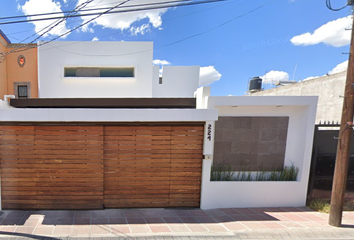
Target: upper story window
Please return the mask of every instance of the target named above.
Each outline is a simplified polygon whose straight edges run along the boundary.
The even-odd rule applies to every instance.
[[[14,94],[16,97],[17,98],[31,98],[31,83],[29,82],[14,82]]]
[[[28,98],[28,86],[26,85],[19,85],[17,86],[18,90],[18,98]]]
[[[107,68],[87,67],[79,67],[75,68],[67,67],[65,68],[64,69],[64,77],[134,77],[134,68],[130,67],[124,68]]]

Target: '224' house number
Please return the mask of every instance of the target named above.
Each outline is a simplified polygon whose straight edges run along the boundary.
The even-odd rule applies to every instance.
[[[208,124],[208,127],[207,138],[210,142],[211,140],[211,133],[212,125],[210,124]]]

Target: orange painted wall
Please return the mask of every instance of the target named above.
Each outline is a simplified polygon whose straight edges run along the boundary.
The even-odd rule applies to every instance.
[[[6,75],[7,73],[6,68],[6,61],[2,62],[1,63],[2,59],[0,57],[0,99],[3,99],[5,94],[7,94],[7,80]],[[2,52],[6,51],[6,48],[4,44],[6,44],[6,42],[2,37],[0,34],[0,52]]]
[[[38,77],[37,54],[37,48],[35,47],[28,50],[15,53],[12,53],[8,55],[6,60],[7,64],[6,63],[7,69],[7,94],[14,94],[14,82],[31,82],[31,98],[38,98]],[[20,67],[17,60],[20,55],[24,56],[26,61],[24,66]],[[17,44],[8,44],[8,50],[10,50],[17,46]],[[34,46],[36,45],[31,45]]]

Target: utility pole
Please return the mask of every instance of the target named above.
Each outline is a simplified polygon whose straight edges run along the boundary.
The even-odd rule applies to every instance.
[[[344,96],[340,129],[337,148],[336,159],[333,181],[331,199],[331,203],[329,219],[329,224],[337,227],[341,226],[343,209],[344,195],[346,187],[346,183],[348,170],[349,154],[353,124],[354,93],[354,31],[352,30],[351,39],[349,59],[347,73]],[[354,25],[354,16],[353,21],[352,29],[353,29]]]

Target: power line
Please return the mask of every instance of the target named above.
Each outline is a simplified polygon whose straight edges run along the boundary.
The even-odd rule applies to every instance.
[[[0,20],[14,19],[19,18],[26,18],[40,16],[44,16],[60,14],[70,13],[73,11],[63,11],[59,12],[51,12],[35,14],[27,15],[20,15],[14,16],[0,17]],[[85,9],[81,9],[80,12],[90,11],[105,10],[109,9],[111,7],[103,7],[101,8],[97,8]],[[136,6],[138,5],[130,5],[125,7],[131,7]],[[105,5],[107,5],[106,3]],[[147,3],[146,5],[148,5]]]
[[[123,6],[120,8],[126,8],[140,6],[145,6],[158,4],[179,2],[186,1],[192,1],[190,0],[177,0],[175,1],[170,1],[155,3],[145,4],[135,5]],[[41,15],[67,13],[71,11],[64,11],[62,12],[58,12],[48,13],[29,15],[13,16],[0,18],[0,20],[3,19],[10,18],[29,17]],[[10,37],[10,36],[22,33],[34,31],[32,29],[31,30],[27,30],[15,32],[7,33],[5,34]],[[164,20],[167,21],[172,20],[176,18],[179,18],[184,16],[191,15],[196,13],[205,11],[214,8],[209,8],[204,10],[203,10],[196,12],[195,12],[181,16],[180,16],[170,19]],[[87,11],[92,11],[96,9],[83,9],[78,12]],[[17,40],[19,40],[18,38],[12,37],[13,38]],[[106,8],[99,8],[102,9],[108,9]],[[230,2],[232,1],[234,0],[230,0]],[[44,19],[42,20],[46,20],[48,19]],[[222,4],[220,7],[223,6]],[[107,4],[108,3],[104,4],[107,5]],[[96,11],[98,9],[97,7]],[[41,32],[43,30],[42,28]],[[94,5],[97,6],[99,5]]]
[[[67,18],[82,17],[87,16],[108,14],[121,13],[140,11],[151,10],[165,8],[177,7],[193,5],[208,3],[218,2],[225,1],[229,1],[227,0],[207,0],[201,1],[191,2],[191,0],[180,0],[176,1],[171,1],[159,3],[136,5],[134,7],[146,6],[150,5],[151,7],[122,10],[101,12],[82,14],[72,15]],[[59,19],[63,17],[52,17],[50,18],[33,19],[7,22],[1,22],[0,25],[12,24],[28,22],[40,21],[49,20]],[[163,5],[161,6],[152,7],[155,5]],[[129,6],[125,6],[124,8],[131,7]],[[178,3],[176,4],[170,4],[172,3]],[[178,4],[181,3],[183,4]]]
[[[124,56],[142,53],[151,51],[155,50],[159,50],[166,47],[171,46],[198,36],[205,34],[223,26],[238,19],[246,16],[268,5],[269,3],[270,2],[267,3],[259,6],[243,14],[241,14],[226,21],[214,27],[204,31],[184,38],[171,43],[166,44],[159,47],[154,48],[156,49],[151,49],[135,52],[123,54],[107,54],[109,55],[86,54],[78,53],[62,49],[58,47],[50,46],[53,48],[55,48],[61,51],[81,56],[91,57],[94,56],[105,56],[109,57],[114,56]],[[82,40],[81,42],[78,42],[70,43],[62,46],[65,46],[73,44],[78,44],[83,42]],[[47,49],[42,49],[45,50]]]
[[[136,9],[121,11],[109,11],[120,6],[126,2],[123,2],[98,15],[97,14],[99,13],[89,14],[92,15],[97,15],[97,16],[82,24],[70,30],[65,33],[60,35],[49,41],[50,42],[55,40],[70,33],[75,30],[91,22],[101,16],[109,13],[113,13],[117,12],[119,13],[124,12],[137,11],[154,9],[171,7],[186,6],[191,5],[208,3],[224,1],[230,1],[228,0],[204,0],[206,1],[192,2],[188,2],[184,4],[177,4],[167,5],[160,7],[153,7],[140,9]],[[33,48],[38,46],[33,46],[27,47],[29,46],[23,46],[28,48],[20,50],[15,49],[10,52],[18,52]],[[9,53],[1,53],[3,56]],[[45,42],[41,45],[49,43]],[[182,1],[176,1],[179,3]],[[172,2],[177,2],[175,1],[169,1]],[[40,46],[41,44],[37,45]]]
[[[130,1],[131,0],[126,0],[112,7],[106,11],[87,21],[72,29],[54,38],[49,41],[45,42],[41,44],[36,45],[38,46],[41,46],[49,43],[70,33],[83,26],[93,21],[103,15],[107,13],[113,9],[114,9]]]
[[[69,14],[65,16],[60,20],[48,29],[45,31],[40,35],[38,37],[31,41],[31,43],[33,43],[40,38],[53,29],[68,18],[69,16],[70,18],[70,14],[72,14],[76,13],[81,10],[81,9],[85,7],[90,3],[94,1],[95,0],[87,0],[87,1],[74,8]]]
[[[15,49],[5,53],[1,53],[0,56],[5,59],[2,61],[5,61],[7,55],[12,52],[19,52],[33,48],[46,44],[55,40],[70,33],[83,26],[89,23],[98,18],[104,14],[128,2],[131,0],[125,0],[125,1],[118,4],[110,8],[110,9],[83,23],[73,29],[70,30],[58,36],[47,42],[45,42],[41,44],[36,44],[38,45],[31,47],[26,48],[28,49],[17,50]],[[89,0],[86,2],[90,2],[94,0]],[[21,48],[20,46],[19,48]],[[0,62],[1,64],[1,60]]]
[[[352,3],[350,4],[351,0],[348,0],[347,5],[346,3],[343,7],[337,8],[333,8],[331,5],[331,0],[326,0],[326,4],[327,8],[333,11],[339,11],[343,9],[349,5],[353,5],[352,4]]]
[[[205,34],[225,25],[235,20],[243,17],[247,15],[264,7],[269,4],[269,2],[265,4],[264,4],[245,13],[237,16],[214,27],[205,31],[192,35],[174,42],[167,44],[164,45],[160,47],[155,48],[155,50],[157,50],[170,46],[174,45],[192,38]],[[152,49],[136,52],[124,54],[112,55],[100,55],[94,54],[96,55],[82,54],[73,52],[65,50],[52,46],[50,47],[55,48],[59,50],[73,54],[84,56],[123,56],[128,55],[137,54],[150,51],[154,51]],[[49,43],[55,40],[56,39],[62,37],[60,36],[57,37],[47,42],[31,47],[27,48],[29,49],[44,45]],[[62,46],[64,46],[74,44],[82,43],[83,41],[79,42],[70,43]],[[87,22],[83,24],[72,30],[71,31],[75,30],[83,25],[87,24],[89,22]],[[24,49],[22,50],[16,52],[18,52],[27,50],[28,49]],[[66,33],[62,35],[65,35],[69,33],[69,32]],[[48,49],[42,49],[43,50],[41,51],[46,50]],[[93,20],[95,19],[90,19]],[[109,34],[112,35],[114,34]]]
[[[197,11],[196,11],[182,15],[170,18],[164,19],[164,23],[165,22],[177,19],[184,17],[189,16],[203,12],[210,10],[213,10],[217,8],[222,7],[226,5],[230,4],[238,0],[229,0],[227,3],[216,6],[211,7]],[[22,33],[34,31],[32,29],[31,30],[17,31],[19,32],[6,33],[7,36],[16,40],[21,41],[18,38],[11,36],[14,35]],[[100,39],[105,37],[115,35],[120,33],[109,33],[111,34],[99,35],[96,37],[100,38]],[[78,22],[80,21],[71,21],[71,23]],[[32,36],[37,34],[36,33],[32,35]],[[42,28],[41,32],[43,30]]]
[[[172,18],[164,19],[164,22],[180,18],[196,14],[202,12],[207,11],[213,9],[213,10],[217,8],[222,7],[225,5],[232,3],[234,1],[238,1],[236,0],[229,0],[227,3],[221,4],[217,6],[214,6],[209,8],[203,9],[199,11],[191,12],[193,13],[188,13],[183,15],[177,16]]]
[[[40,34],[40,35],[30,42],[31,43],[35,42],[37,40],[50,31],[67,19],[67,16],[70,16],[70,14],[76,13],[81,9],[88,5],[90,3],[94,1],[95,0],[88,0],[83,3],[77,6],[66,16],[65,16],[61,19],[52,23],[46,27],[40,30],[39,32],[44,31],[44,32]],[[23,48],[27,48],[27,45],[21,45],[23,46],[18,46],[13,49],[9,51],[4,54],[2,52],[2,57],[3,57],[13,52],[17,52],[19,48],[20,49]],[[21,43],[30,38],[34,36],[39,33],[36,33],[19,42],[20,43]],[[46,29],[48,30],[45,30]]]
[[[94,20],[103,15],[109,13],[113,13],[113,11],[109,12],[113,9],[119,7],[126,2],[130,1],[128,0],[126,1],[121,3],[98,15],[97,14],[99,13],[91,14],[93,15],[97,15],[97,16],[82,24],[54,38],[47,42],[45,42],[41,44],[37,44],[36,46],[32,46],[24,45],[10,51],[11,52],[6,52],[0,53],[0,57],[4,57],[8,54],[14,52],[19,52],[34,48],[48,43],[53,41],[57,39],[70,33]],[[163,6],[163,8],[170,7],[179,6],[183,6],[199,4],[216,2],[225,1],[229,1],[227,0],[205,0],[207,1],[191,2],[182,5],[178,4],[171,5],[167,6]],[[137,9],[129,10],[130,11],[137,11],[142,10],[157,9],[155,8],[145,8],[141,9]],[[176,1],[180,3],[182,1]],[[175,1],[169,1],[172,2],[177,2]],[[117,11],[120,12],[124,12],[122,11]],[[24,48],[25,49],[20,49],[20,48]],[[6,59],[4,58],[3,62]],[[160,8],[162,7],[157,7]]]

